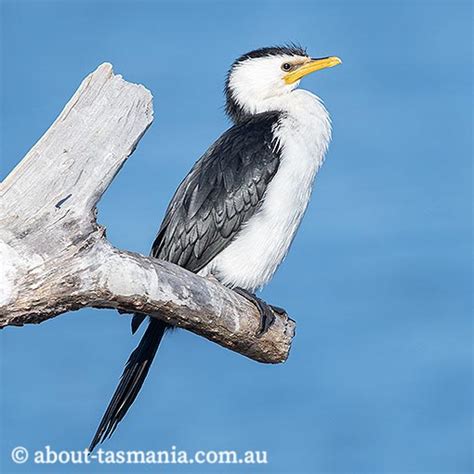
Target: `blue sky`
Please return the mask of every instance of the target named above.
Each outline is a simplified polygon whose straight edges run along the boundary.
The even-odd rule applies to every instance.
[[[229,124],[223,113],[222,87],[227,68],[238,55],[257,47],[292,41],[304,44],[313,56],[339,55],[344,65],[307,77],[301,86],[321,95],[333,117],[334,135],[326,163],[317,178],[313,198],[289,256],[263,294],[266,299],[285,308],[298,321],[297,334],[288,363],[277,366],[260,365],[182,330],[166,338],[138,401],[105,448],[112,449],[203,449],[268,450],[269,464],[255,468],[232,466],[225,472],[306,473],[462,473],[473,472],[471,244],[472,11],[469,2],[446,1],[376,2],[222,2],[2,1],[2,64],[1,176],[2,180],[49,126],[85,75],[107,60],[127,79],[144,84],[154,95],[155,121],[100,203],[99,222],[107,226],[108,239],[121,248],[147,253],[173,191],[193,163]],[[84,310],[59,317],[37,326],[5,329],[1,335],[1,444],[2,472],[65,472],[64,466],[15,465],[10,459],[10,450],[19,444],[33,451],[50,444],[55,450],[86,448],[116,384],[126,358],[139,339],[130,335],[128,318],[113,311]],[[152,472],[155,466],[96,466],[88,472]],[[222,472],[222,466],[170,466],[160,472]],[[67,466],[67,472],[85,471],[87,466]]]

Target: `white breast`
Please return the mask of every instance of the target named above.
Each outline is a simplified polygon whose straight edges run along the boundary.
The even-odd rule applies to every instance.
[[[267,189],[262,206],[237,235],[233,242],[211,261],[199,274],[211,273],[224,284],[231,287],[240,287],[250,291],[254,291],[268,282],[287,253],[307,206],[310,197],[315,174],[323,162],[331,134],[330,120],[326,110],[317,97],[306,91],[299,89],[288,95],[289,99],[284,105],[285,114],[273,131],[280,141],[281,151],[281,161],[277,172]]]

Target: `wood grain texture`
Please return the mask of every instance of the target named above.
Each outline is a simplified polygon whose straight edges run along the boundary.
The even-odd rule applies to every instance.
[[[105,230],[96,223],[96,204],[153,120],[152,96],[143,86],[129,83],[113,73],[111,64],[103,64],[85,79],[52,126],[0,185],[0,327],[40,322],[65,312],[86,307],[115,308],[123,312],[143,312],[189,330],[234,351],[261,362],[276,363],[284,361],[288,356],[295,328],[294,322],[286,316],[276,316],[276,321],[265,335],[257,337],[259,317],[255,307],[246,300],[218,283],[198,276],[170,263],[114,248],[105,238]]]

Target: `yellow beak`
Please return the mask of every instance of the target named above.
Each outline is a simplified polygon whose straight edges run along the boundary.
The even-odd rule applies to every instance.
[[[292,84],[299,80],[303,77],[313,72],[338,65],[343,62],[338,57],[332,56],[332,57],[313,59],[308,62],[303,64],[293,71],[289,72],[284,76],[284,80],[286,84]]]

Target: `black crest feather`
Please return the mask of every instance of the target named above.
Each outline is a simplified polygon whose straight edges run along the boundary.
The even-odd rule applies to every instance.
[[[232,67],[238,63],[250,59],[263,57],[270,56],[285,55],[296,56],[306,56],[307,54],[306,49],[299,45],[294,43],[288,43],[290,44],[275,46],[265,47],[254,50],[244,54],[241,56],[234,62]]]

